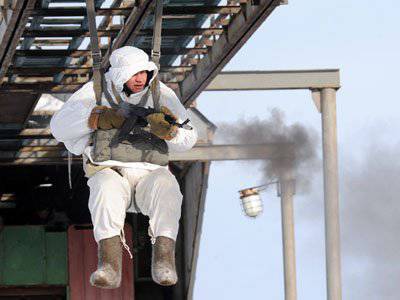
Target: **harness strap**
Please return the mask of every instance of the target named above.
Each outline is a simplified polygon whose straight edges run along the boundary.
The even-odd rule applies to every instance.
[[[103,76],[102,81],[102,89],[105,95],[105,98],[112,108],[118,109],[119,108],[119,104],[123,101],[122,100],[120,97],[120,95],[113,90],[114,98],[116,99],[117,103],[114,102],[112,97],[107,87],[107,83],[105,77],[106,76]],[[114,88],[113,84],[112,85]]]
[[[117,91],[115,86],[113,82],[111,80],[112,91],[119,105],[123,101],[120,95]]]
[[[141,99],[137,105],[137,106],[144,107],[146,104],[151,91],[150,90],[149,88],[144,95],[143,95]]]
[[[157,111],[161,111],[160,102],[160,83],[157,75],[155,79],[153,80],[149,89],[151,91],[153,100],[154,109]]]
[[[157,0],[156,2],[154,18],[154,26],[153,31],[152,48],[151,57],[153,62],[157,65],[158,69],[160,67],[161,45],[161,33],[162,25],[163,5],[163,1],[161,0]]]
[[[163,4],[163,0],[157,0],[155,5],[154,22],[151,58],[158,68],[160,69],[161,43],[162,39],[161,34],[162,26]],[[158,74],[153,81],[150,88],[152,93],[154,108],[158,111],[162,110],[161,109],[159,101],[160,97],[160,84]]]
[[[90,34],[91,48],[93,63],[93,83],[96,101],[96,105],[101,105],[102,88],[102,84],[103,72],[101,65],[102,61],[101,52],[100,53],[98,38],[96,24],[96,20],[95,7],[94,0],[86,0],[87,16],[88,23]]]
[[[90,35],[91,47],[91,51],[93,63],[92,67],[93,73],[93,87],[96,101],[96,105],[100,106],[102,102],[102,97],[103,71],[101,67],[101,53],[99,47],[96,23],[95,5],[94,0],[86,0],[87,19]],[[97,136],[98,134],[96,130],[95,132],[91,134],[91,142],[96,150],[97,140]]]

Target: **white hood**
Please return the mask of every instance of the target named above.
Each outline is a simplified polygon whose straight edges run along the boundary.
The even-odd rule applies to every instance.
[[[154,79],[158,72],[158,69],[154,62],[150,61],[148,55],[142,50],[138,48],[130,46],[124,46],[124,47],[117,49],[113,51],[110,57],[110,62],[111,66],[108,73],[106,75],[107,79],[111,79],[113,82],[117,91],[120,93],[122,92],[124,83],[126,83],[132,76],[141,71],[153,71],[153,76],[150,80],[150,82]]]

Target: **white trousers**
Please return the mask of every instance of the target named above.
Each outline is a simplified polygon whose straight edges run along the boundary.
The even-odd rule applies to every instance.
[[[96,173],[88,179],[88,186],[90,187],[89,208],[94,228],[94,235],[96,242],[108,238],[121,234],[125,221],[126,212],[137,212],[134,205],[134,200],[141,213],[150,217],[149,226],[150,224],[149,233],[153,239],[159,236],[164,236],[176,240],[179,227],[179,221],[181,213],[182,195],[177,181],[173,174],[165,168],[159,168],[155,170],[136,169],[128,168],[119,168],[118,172],[109,168],[106,168]]]

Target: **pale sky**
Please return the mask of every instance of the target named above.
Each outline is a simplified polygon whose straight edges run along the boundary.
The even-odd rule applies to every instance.
[[[224,70],[262,70],[340,68],[342,88],[337,93],[339,160],[341,195],[346,182],[346,172],[365,157],[367,146],[400,145],[399,96],[396,90],[399,78],[400,62],[400,3],[394,0],[382,1],[339,0],[333,1],[304,0],[300,1],[290,1],[289,5],[278,7],[228,65]],[[247,218],[242,214],[237,190],[262,183],[261,174],[256,164],[233,162],[212,163],[209,181],[194,300],[247,299],[284,299],[280,210],[280,203],[273,188],[263,195],[265,209],[264,214],[255,220]],[[204,92],[198,99],[199,108],[213,123],[234,122],[241,118],[267,117],[269,108],[277,107],[284,111],[289,124],[298,122],[321,132],[320,117],[315,108],[309,91],[256,91],[252,92]],[[305,195],[295,195],[295,207],[298,299],[317,300],[326,298],[322,187],[321,174],[316,174],[312,191]],[[346,256],[342,259],[343,299],[362,300],[398,299],[396,295],[376,296],[384,294],[377,285],[375,292],[366,297],[362,290],[369,291],[371,282],[362,281],[373,258],[350,258]],[[342,232],[352,232],[348,227],[342,221]],[[340,218],[352,218],[343,209]],[[340,208],[345,207],[341,196]],[[380,278],[389,275],[379,273]],[[400,212],[398,203],[395,209]],[[400,265],[396,259],[393,264]]]

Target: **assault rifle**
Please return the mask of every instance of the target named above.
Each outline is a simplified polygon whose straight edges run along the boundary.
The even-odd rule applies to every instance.
[[[148,115],[160,112],[150,107],[147,108],[131,104],[126,102],[121,102],[118,112],[126,118],[122,126],[117,132],[110,142],[110,147],[114,148],[128,136],[135,127],[144,127],[148,125],[146,118]],[[179,123],[171,116],[167,114],[164,114],[164,119],[170,124],[182,128],[190,130],[194,129],[189,125],[188,126],[189,119],[186,119],[183,123]]]

